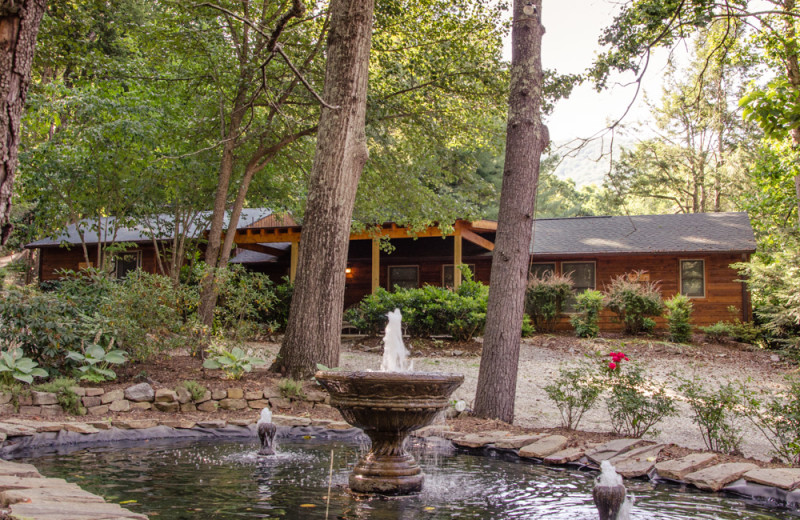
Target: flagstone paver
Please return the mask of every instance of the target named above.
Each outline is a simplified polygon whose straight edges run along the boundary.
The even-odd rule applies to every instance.
[[[495,440],[494,444],[497,449],[519,449],[523,447],[539,440],[546,436],[543,434],[529,434],[527,435],[510,435],[507,437],[502,437]]]
[[[715,464],[719,458],[717,454],[708,452],[701,453],[693,453],[678,459],[663,461],[656,464],[655,469],[660,477],[678,481],[682,481],[686,475],[700,470]]]
[[[746,473],[759,467],[755,464],[749,463],[724,463],[716,465],[685,475],[684,480],[689,483],[701,489],[717,492],[726,485],[742,477]]]
[[[568,448],[554,453],[544,458],[542,463],[549,465],[563,465],[580,459],[585,453],[585,448],[579,448],[575,447],[573,448]]]
[[[800,468],[760,468],[748,472],[744,474],[744,479],[750,482],[775,487],[786,490],[793,490],[800,486]]]
[[[611,458],[609,461],[615,468],[618,474],[626,478],[635,478],[649,475],[655,466],[659,453],[665,448],[665,444],[655,444],[636,448]]]
[[[642,439],[631,439],[625,438],[613,440],[596,447],[586,453],[587,458],[592,462],[598,465],[604,460],[607,460],[633,449],[646,444],[655,444],[651,441],[647,441]]]
[[[519,456],[529,458],[537,458],[542,459],[564,449],[567,445],[569,441],[566,437],[559,435],[550,435],[536,441],[520,449]]]

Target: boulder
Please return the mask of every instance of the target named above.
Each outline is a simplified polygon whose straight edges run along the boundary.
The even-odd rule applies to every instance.
[[[32,405],[58,405],[58,398],[56,394],[48,392],[31,391]]]
[[[155,397],[155,392],[152,386],[148,383],[140,383],[127,388],[124,391],[124,398],[133,402],[152,402]]]
[[[176,390],[177,399],[179,403],[184,404],[189,403],[192,399],[191,393],[183,386],[178,386]]]
[[[121,400],[125,398],[124,394],[124,390],[120,389],[116,389],[105,393],[101,396],[100,396],[102,404],[110,404],[111,402]]]
[[[124,399],[114,401],[109,404],[109,410],[113,412],[126,412],[131,410],[130,401]]]
[[[169,389],[161,388],[155,391],[155,403],[167,403],[178,402],[178,397],[176,391]]]
[[[244,397],[244,392],[242,388],[228,388],[227,391],[227,395],[226,397],[230,399],[243,399]]]

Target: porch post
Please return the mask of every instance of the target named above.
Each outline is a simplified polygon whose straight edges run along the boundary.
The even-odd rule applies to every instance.
[[[374,294],[377,290],[379,286],[380,276],[380,264],[379,260],[380,256],[379,238],[372,238],[372,254],[371,277],[371,292]]]
[[[453,277],[453,286],[454,290],[458,289],[461,283],[462,278],[461,275],[461,270],[457,267],[462,264],[462,244],[461,227],[459,222],[456,222],[454,233],[454,254]]]

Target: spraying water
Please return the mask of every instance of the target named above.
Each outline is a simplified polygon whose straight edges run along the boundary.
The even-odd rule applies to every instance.
[[[413,361],[408,359],[409,353],[403,342],[401,322],[402,316],[399,309],[395,309],[387,314],[388,318],[388,323],[385,330],[384,343],[384,351],[381,366],[381,371],[386,372],[409,372],[413,371]]]
[[[600,465],[601,473],[597,479],[593,493],[593,498],[598,511],[600,520],[629,520],[632,503],[626,496],[626,490],[624,486],[622,477],[616,471],[612,464],[608,460],[603,460]]]

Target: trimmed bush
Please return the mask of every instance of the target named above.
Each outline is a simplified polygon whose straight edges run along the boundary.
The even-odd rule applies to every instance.
[[[611,392],[606,401],[609,414],[614,432],[620,435],[638,438],[649,432],[653,435],[660,433],[652,427],[664,418],[676,415],[677,411],[674,402],[667,394],[664,386],[656,385],[646,378],[641,368],[630,363],[624,371],[617,371],[609,380]]]
[[[657,317],[663,313],[664,305],[662,301],[658,282],[643,282],[635,281],[641,279],[642,272],[637,271],[615,277],[606,288],[605,295],[605,301],[606,307],[616,314],[619,321],[624,324],[626,333],[637,334],[644,332],[651,332],[655,326],[655,321],[650,317]]]
[[[534,327],[540,331],[552,331],[558,318],[562,312],[563,303],[570,297],[573,284],[571,278],[567,276],[553,274],[551,271],[547,271],[541,278],[537,277],[531,278],[526,289],[525,302],[525,310],[530,317]]]
[[[678,343],[687,343],[691,341],[692,327],[690,323],[690,319],[693,308],[693,303],[687,296],[680,294],[676,294],[664,303],[667,309],[667,319],[670,336],[671,341]]]
[[[597,336],[599,332],[599,314],[603,304],[603,295],[599,291],[591,290],[587,290],[576,297],[575,309],[576,313],[571,317],[570,322],[574,328],[577,336],[584,338],[592,338]]]

